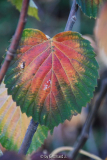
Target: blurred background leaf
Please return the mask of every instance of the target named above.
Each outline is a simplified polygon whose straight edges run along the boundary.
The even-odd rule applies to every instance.
[[[36,5],[33,1],[34,0],[30,0],[29,5],[28,11],[28,15],[35,17],[38,21],[39,20],[38,13],[38,9]],[[21,10],[23,0],[9,0],[20,12]]]
[[[95,37],[99,50],[100,59],[101,58],[103,63],[107,66],[107,1],[102,7],[99,15],[96,21],[95,27],[94,30]]]
[[[27,129],[31,119],[31,117],[29,118],[25,115],[27,114],[22,114],[20,108],[16,106],[16,104],[12,99],[12,97],[7,95],[7,89],[6,89],[4,84],[2,82],[2,84],[0,87],[0,142],[5,149],[18,151],[18,150],[21,145]],[[37,150],[44,142],[44,141],[47,137],[48,133],[48,128],[44,126],[41,126],[39,125],[36,132],[33,137],[31,145],[28,151],[28,153],[32,153],[32,152]]]
[[[94,17],[92,18],[96,18],[98,13],[98,11],[100,7],[103,3],[103,0],[76,0],[78,5],[79,5],[83,12],[84,13],[91,18]]]

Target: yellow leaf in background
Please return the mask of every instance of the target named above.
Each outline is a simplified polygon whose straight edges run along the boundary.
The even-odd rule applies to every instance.
[[[12,96],[8,96],[7,93],[7,89],[6,89],[4,84],[2,82],[2,85],[0,87],[0,142],[2,146],[9,150],[13,150],[18,151],[18,150],[20,147],[24,137],[29,124],[31,119],[31,116],[29,119],[24,112],[22,115],[20,108],[21,107],[17,107],[15,102],[12,100]],[[32,141],[30,148],[29,147],[28,153],[32,153],[32,151],[34,151],[39,148],[46,138],[48,133],[48,128],[44,126],[41,126],[39,125],[35,134]]]
[[[28,11],[28,15],[31,16],[35,17],[37,20],[40,20],[38,14],[38,9],[35,3],[31,0],[30,1]],[[22,5],[22,0],[9,0],[20,12]]]

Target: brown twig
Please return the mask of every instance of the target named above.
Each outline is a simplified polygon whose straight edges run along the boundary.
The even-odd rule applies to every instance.
[[[80,136],[77,143],[74,145],[74,149],[70,154],[70,158],[73,160],[74,160],[78,153],[81,148],[82,148],[89,136],[89,133],[90,127],[96,115],[101,103],[107,92],[107,79],[105,79],[102,83],[101,89],[98,97],[93,108],[93,110],[92,110],[87,118],[87,120]]]
[[[25,156],[29,148],[32,141],[32,139],[37,129],[38,125],[38,123],[34,122],[32,118],[31,120],[26,133],[21,146],[18,153],[21,154],[25,154]]]
[[[0,71],[0,85],[5,75],[10,63],[13,58],[18,46],[23,30],[26,22],[27,14],[28,7],[29,3],[29,0],[23,0],[21,14],[20,12],[20,16],[17,28],[15,33],[12,39],[12,41],[9,48],[7,52],[7,55],[6,56],[3,64]]]
[[[67,31],[72,30],[73,26],[76,21],[76,16],[78,8],[78,5],[76,4],[76,0],[73,0],[73,1],[70,13],[68,19],[65,29],[65,31]]]

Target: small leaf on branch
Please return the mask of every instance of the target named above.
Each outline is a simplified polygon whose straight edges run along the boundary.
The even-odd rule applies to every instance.
[[[76,115],[76,114],[81,112],[81,108],[87,104],[93,96],[93,92],[95,87],[97,83],[98,71],[97,73],[98,65],[95,59],[95,55],[89,41],[83,39],[79,33],[69,31],[60,33],[56,35],[52,38],[48,39],[46,35],[39,30],[31,29],[24,29],[22,37],[16,55],[9,68],[6,75],[5,79],[6,87],[8,87],[8,93],[12,95],[14,101],[16,101],[17,105],[21,107],[21,111],[26,113],[28,116],[32,116],[34,120],[42,125],[48,126],[51,130],[60,123],[64,122],[67,119],[71,119],[72,115]]]
[[[97,16],[98,10],[99,8],[102,4],[104,0],[76,0],[78,5],[79,5],[84,13],[91,18],[91,17],[96,18]]]
[[[0,142],[2,145],[4,147],[9,150],[13,150],[18,151],[21,145],[27,129],[31,119],[31,116],[29,119],[24,112],[24,114],[21,113],[20,107],[17,107],[15,102],[13,102],[12,97],[7,95],[7,89],[6,89],[4,84],[2,82],[2,85],[0,87]],[[44,141],[47,137],[48,132],[48,128],[44,126],[41,126],[39,125],[35,134],[34,135],[31,145],[28,151],[28,153],[32,153],[35,149],[35,151],[42,145]]]
[[[33,1],[34,0],[30,0],[28,11],[28,15],[35,17],[37,20],[40,20],[38,16],[38,9],[36,5]],[[15,5],[16,8],[20,11],[21,11],[22,4],[22,0],[8,0],[14,5]]]

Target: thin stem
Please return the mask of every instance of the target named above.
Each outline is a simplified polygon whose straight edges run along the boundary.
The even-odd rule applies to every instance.
[[[73,26],[76,21],[76,16],[78,8],[78,5],[76,4],[76,0],[73,0],[73,1],[70,13],[68,19],[65,29],[65,31],[67,31],[72,30]]]
[[[32,118],[31,120],[27,130],[24,138],[21,146],[18,153],[21,154],[25,154],[25,156],[29,148],[32,141],[32,139],[37,129],[38,125],[38,123],[34,122]]]
[[[54,150],[51,154],[53,156],[57,155],[59,152],[66,151],[71,151],[75,149],[73,147],[69,147],[65,146],[64,147],[60,147]],[[101,158],[95,155],[85,151],[83,150],[81,150],[78,152],[84,155],[94,159],[95,160],[103,160]]]
[[[71,159],[74,160],[78,153],[81,148],[82,148],[89,136],[89,133],[90,127],[96,115],[101,103],[107,92],[107,79],[105,79],[102,84],[100,92],[98,97],[96,101],[93,109],[87,118],[87,120],[80,136],[77,143],[74,145],[74,149],[70,154]]]
[[[4,75],[5,75],[10,63],[13,58],[16,51],[21,37],[25,24],[27,20],[26,17],[27,19],[27,13],[29,2],[29,0],[23,0],[21,14],[20,12],[20,16],[17,28],[14,35],[12,39],[12,41],[9,48],[7,52],[7,55],[6,56],[3,64],[0,71],[0,85],[2,81],[4,77]]]

